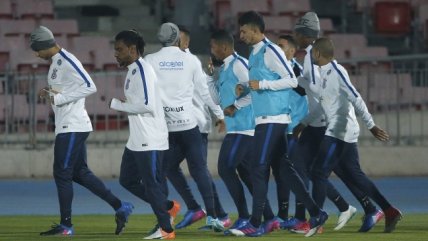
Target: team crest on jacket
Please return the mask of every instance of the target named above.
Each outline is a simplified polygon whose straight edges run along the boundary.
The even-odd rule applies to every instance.
[[[53,69],[52,76],[51,74],[51,79],[56,79],[57,75],[57,69]]]
[[[130,79],[127,79],[125,85],[125,86],[126,91],[129,87]]]
[[[62,64],[62,60],[60,59],[57,60],[57,65],[61,65]]]
[[[330,75],[331,71],[331,69],[329,69],[327,73],[327,75]]]
[[[136,69],[133,69],[132,74],[133,75],[135,75],[136,71]]]

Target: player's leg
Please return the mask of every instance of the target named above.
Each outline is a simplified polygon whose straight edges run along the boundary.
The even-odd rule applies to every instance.
[[[216,186],[214,182],[212,184],[215,206],[215,210],[218,217],[223,223],[225,227],[229,227],[231,225],[231,221],[228,215],[225,211],[220,201]],[[202,143],[202,154],[206,161],[209,159],[207,159],[208,151],[208,133],[201,133]]]
[[[61,216],[60,224],[55,226],[50,230],[40,233],[40,235],[56,235],[60,234],[65,235],[73,235],[73,231],[71,219],[71,208],[73,196],[73,187],[72,181],[74,168],[79,152],[76,147],[84,140],[83,136],[77,136],[77,133],[61,133],[55,136],[54,155],[53,174],[56,184]]]
[[[207,224],[222,230],[225,228],[219,220],[218,220],[215,208],[214,198],[212,186],[212,179],[210,174],[208,170],[207,163],[202,154],[202,142],[200,133],[197,127],[181,132],[181,137],[182,137],[180,145],[182,146],[187,161],[190,174],[195,181],[202,196],[204,202],[208,217],[207,218]]]
[[[148,236],[149,239],[160,238],[164,239],[167,237],[175,237],[175,234],[171,225],[170,216],[167,209],[168,203],[167,197],[161,187],[162,183],[163,175],[162,167],[161,163],[163,159],[164,151],[143,151],[141,152],[132,152],[132,154],[136,163],[138,171],[142,178],[142,182],[146,193],[146,198],[156,216],[160,228],[154,233]]]
[[[94,175],[92,171],[88,167],[87,162],[86,145],[87,144],[83,143],[81,149],[81,154],[79,159],[79,163],[75,165],[75,169],[73,179],[76,183],[80,184],[105,201],[116,211],[115,215],[116,227],[115,234],[120,234],[124,229],[125,225],[128,220],[129,215],[131,214],[134,207],[131,203],[127,202],[123,202],[112,193],[104,184],[99,178]],[[135,182],[135,189],[141,188],[140,189],[144,190],[140,183],[138,177],[141,175],[136,175]],[[122,169],[123,165],[121,165],[121,175],[129,175],[127,173],[123,174]],[[126,159],[132,163],[133,159]],[[143,193],[145,191],[140,191]]]
[[[396,225],[402,216],[401,212],[396,208],[392,206],[389,202],[383,195],[376,186],[366,175],[362,170],[359,163],[359,157],[357,143],[349,143],[345,146],[344,153],[344,157],[342,162],[341,160],[341,166],[346,173],[354,180],[356,185],[380,206],[384,212],[386,221],[385,224],[385,232],[392,232],[395,228]]]
[[[181,136],[180,132],[169,132],[169,150],[165,151],[165,155],[163,163],[166,170],[167,176],[172,185],[177,191],[184,201],[188,209],[183,218],[174,228],[179,229],[184,228],[205,217],[206,216],[205,212],[197,202],[194,197],[190,188],[188,184],[185,176],[180,166],[181,162],[183,161],[185,156],[182,148],[179,143],[181,140]]]
[[[247,139],[244,135],[236,134],[227,134],[224,139],[220,150],[218,164],[218,172],[229,192],[234,202],[238,212],[238,218],[243,219],[248,219],[250,215],[248,211],[244,190],[240,179],[236,171],[236,169],[240,162],[244,157],[245,153],[242,153],[243,148],[246,143],[245,139]]]

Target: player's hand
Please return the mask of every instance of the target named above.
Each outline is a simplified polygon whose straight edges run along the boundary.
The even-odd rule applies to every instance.
[[[209,58],[207,65],[207,67],[208,75],[211,76],[214,74],[214,66],[212,60],[212,58]]]
[[[219,119],[215,122],[215,126],[218,127],[218,133],[224,132],[225,130],[225,123],[223,119]]]
[[[244,86],[240,84],[237,84],[235,88],[235,93],[237,97],[240,97],[244,92]]]
[[[38,95],[40,99],[49,99],[49,89],[50,88],[47,87],[43,88],[38,91]]]
[[[304,129],[307,126],[301,123],[299,123],[293,130],[293,137],[297,139],[300,137],[301,133]]]
[[[223,112],[225,116],[233,117],[234,115],[237,110],[237,108],[233,105],[229,105],[231,106],[226,107]]]
[[[389,134],[387,132],[380,128],[376,126],[374,126],[374,127],[370,129],[370,131],[373,135],[375,137],[379,140],[384,142],[389,141]]]
[[[259,81],[257,80],[250,80],[249,83],[249,88],[253,90],[259,90],[260,88]]]

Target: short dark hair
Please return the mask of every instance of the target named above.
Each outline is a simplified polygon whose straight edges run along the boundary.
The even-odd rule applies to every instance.
[[[234,45],[234,39],[232,35],[228,32],[225,30],[218,30],[211,34],[211,39],[217,41],[215,42],[226,44],[233,47]]]
[[[321,55],[322,56],[326,58],[330,58],[334,57],[334,46],[332,40],[328,38],[323,37],[316,40],[313,45],[313,49],[315,49],[319,51]]]
[[[129,47],[130,46],[135,45],[138,53],[141,57],[143,55],[144,51],[145,43],[143,37],[135,30],[126,30],[119,32],[115,37],[115,41],[123,41],[124,44]]]
[[[295,49],[296,48],[298,47],[297,43],[293,37],[294,36],[288,35],[281,35],[280,34],[279,39],[282,39],[287,40],[288,44],[292,45]]]
[[[265,24],[263,18],[263,16],[258,13],[254,11],[249,11],[244,13],[239,17],[238,22],[240,26],[247,25],[251,25],[257,27],[260,31],[260,32],[264,33],[265,28]]]
[[[190,31],[186,26],[182,25],[177,25],[177,26],[179,29],[179,31],[185,33],[185,35],[190,36]]]

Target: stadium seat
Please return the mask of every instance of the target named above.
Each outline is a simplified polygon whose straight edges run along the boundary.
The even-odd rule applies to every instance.
[[[86,71],[89,72],[93,71],[95,68],[95,58],[94,54],[85,50],[77,49],[69,50],[69,52],[73,54],[82,64]]]
[[[368,82],[368,79],[366,75],[351,75],[349,76],[352,83],[357,90],[365,101],[369,101],[367,100],[369,88]]]
[[[231,8],[232,16],[238,16],[243,13],[249,11],[253,10],[258,12],[263,15],[268,15],[271,13],[270,12],[267,0],[246,0],[244,4],[241,0],[230,0],[231,2]]]
[[[388,49],[385,47],[375,47],[355,46],[351,46],[350,49],[350,57],[353,58],[358,58],[377,57],[387,57],[388,55]]]
[[[12,5],[12,4],[10,0],[1,0],[0,3],[0,19],[11,19],[13,18]]]
[[[28,44],[26,45],[23,37],[16,36],[8,37],[4,37],[0,36],[0,73],[6,70],[8,65],[9,65],[10,56],[9,52],[17,50],[21,50],[26,49],[28,48]]]
[[[53,5],[52,0],[14,0],[16,4],[16,8],[17,16],[22,19],[53,19],[54,17]]]
[[[212,7],[213,9],[213,13],[215,21],[215,26],[219,29],[226,29],[229,25],[233,24],[230,22],[232,18],[231,11],[231,5],[230,0],[214,0],[212,1],[213,5]]]
[[[322,34],[320,35],[328,35],[335,32],[335,30],[331,19],[327,18],[321,18],[320,21],[320,26]]]
[[[311,10],[310,4],[310,0],[272,0],[272,9],[274,14],[277,15],[290,15],[296,17],[300,16],[307,12]]]
[[[265,25],[265,32],[279,34],[291,34],[293,31],[293,24],[290,17],[286,16],[266,16],[264,17]]]
[[[20,71],[22,73],[47,73],[49,68],[50,63],[46,61],[39,58],[35,56],[33,52],[26,50],[15,50],[10,52],[10,65],[12,70]]]
[[[50,29],[51,30],[55,37],[63,35],[70,36],[77,36],[79,35],[79,31],[77,21],[73,19],[62,20],[54,19],[43,19],[40,21],[40,25],[44,26]]]
[[[119,70],[120,68],[114,56],[114,50],[111,48],[100,51],[96,51],[95,56],[95,68],[99,70]]]
[[[31,32],[35,29],[35,22],[36,21],[27,19],[28,20],[0,20],[0,35],[9,36],[29,36]]]
[[[411,6],[409,2],[396,2],[385,1],[381,2],[376,2],[374,9],[375,28],[377,33],[386,34],[396,34],[401,35],[409,33],[411,30],[411,20],[412,22],[411,13]]]

